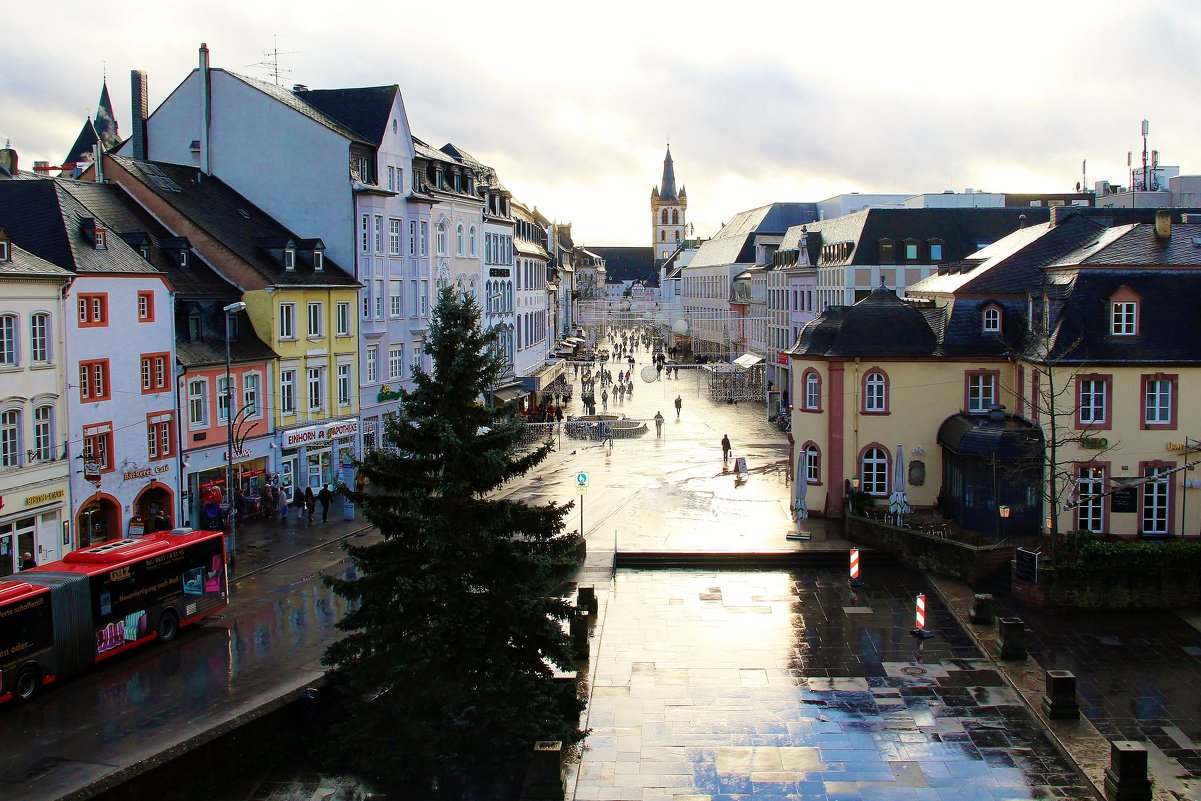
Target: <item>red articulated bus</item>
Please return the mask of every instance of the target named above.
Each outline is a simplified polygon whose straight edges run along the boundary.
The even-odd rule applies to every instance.
[[[33,698],[40,688],[84,670],[95,663],[156,638],[165,642],[174,638],[181,626],[192,624],[228,605],[228,582],[222,532],[178,529],[137,539],[118,540],[68,553],[64,559],[29,569],[0,582],[0,702]]]

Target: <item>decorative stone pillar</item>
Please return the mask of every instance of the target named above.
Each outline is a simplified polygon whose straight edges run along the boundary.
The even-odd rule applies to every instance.
[[[1076,693],[1077,678],[1070,671],[1060,670],[1047,670],[1046,675],[1046,695],[1042,701],[1041,708],[1044,715],[1051,720],[1074,720],[1079,718],[1080,714]]]
[[[999,618],[998,622],[999,630],[999,640],[997,646],[997,657],[1002,660],[1023,660],[1028,656],[1024,642],[1024,622],[1019,618]]]
[[[1117,740],[1111,742],[1111,763],[1105,772],[1104,786],[1106,798],[1110,801],[1152,801],[1152,786],[1147,774],[1148,766],[1148,753],[1146,747],[1141,742]]]
[[[565,790],[562,774],[561,764],[562,741],[539,741],[534,743],[532,756],[520,796],[520,801],[565,801]]]

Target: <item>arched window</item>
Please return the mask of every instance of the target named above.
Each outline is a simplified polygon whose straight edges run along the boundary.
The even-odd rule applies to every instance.
[[[821,378],[819,373],[812,369],[808,369],[803,376],[803,394],[801,407],[803,411],[808,411],[813,412],[821,410]]]
[[[672,209],[672,225],[679,225],[679,213],[677,209]]]
[[[863,391],[862,412],[868,414],[885,414],[889,412],[888,395],[888,377],[882,370],[874,369],[866,373],[863,380]]]
[[[0,414],[0,468],[18,467],[20,463],[20,412],[16,410],[8,410]]]
[[[50,461],[54,459],[53,438],[53,405],[43,405],[35,407],[34,414],[34,458],[39,461]]]
[[[888,495],[889,489],[889,455],[887,450],[879,446],[868,446],[863,452],[860,461],[860,489],[867,494],[877,497],[884,497]]]
[[[675,231],[674,234],[674,239],[677,244],[680,240],[680,235],[679,231]]]
[[[457,240],[456,242],[457,246],[456,254],[459,256],[463,256],[465,252],[464,247],[464,229],[462,224],[458,224],[456,232]]]
[[[668,224],[669,217],[667,209],[663,209],[661,213],[661,221],[664,225]]]
[[[436,231],[436,243],[438,255],[447,255],[448,242],[447,237],[447,231],[445,222],[441,221],[437,224]]]
[[[665,230],[660,232],[661,240],[662,241],[666,241],[666,232]]]
[[[810,443],[805,446],[803,453],[803,463],[805,480],[809,484],[820,484],[820,450],[816,444]]]
[[[1001,312],[999,308],[995,306],[988,306],[983,313],[983,323],[982,327],[984,332],[995,333],[1000,332],[1001,328]]]
[[[493,313],[494,305],[494,289],[492,281],[487,281],[485,287],[485,295],[486,299],[485,304],[486,311],[489,315]]]
[[[34,313],[30,319],[30,337],[31,360],[36,363],[45,363],[50,361],[50,315],[46,313]]]
[[[470,247],[469,255],[473,257],[477,256],[477,245],[476,228],[472,225],[469,230],[469,249]]]
[[[17,315],[7,314],[0,317],[0,365],[13,366],[18,364],[17,328],[18,324]]]

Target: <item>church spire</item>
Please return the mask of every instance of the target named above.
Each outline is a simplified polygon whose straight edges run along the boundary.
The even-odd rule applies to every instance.
[[[99,141],[105,151],[113,150],[121,141],[117,123],[107,88],[106,79],[102,84],[102,89],[95,118],[94,124]]]
[[[670,151],[670,145],[668,145],[664,162],[661,186],[659,193],[659,197],[664,200],[675,200],[679,197],[677,193],[673,163]]]

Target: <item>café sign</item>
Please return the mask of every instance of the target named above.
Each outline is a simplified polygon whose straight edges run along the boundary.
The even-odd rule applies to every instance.
[[[321,425],[295,429],[284,432],[282,448],[289,449],[305,446],[315,446],[326,445],[337,439],[357,435],[359,428],[358,418],[347,421],[340,421]]]

